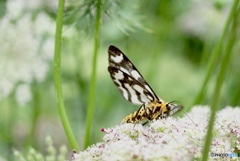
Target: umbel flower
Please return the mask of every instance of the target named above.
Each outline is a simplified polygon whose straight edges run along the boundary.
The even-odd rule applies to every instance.
[[[170,117],[150,122],[148,126],[143,126],[140,124],[124,124],[118,125],[112,128],[103,128],[102,130],[105,134],[103,141],[89,147],[84,151],[78,153],[74,152],[73,156],[73,160],[81,161],[85,160],[122,161],[128,161],[132,160],[136,161],[173,160],[195,160],[201,158],[205,135],[206,135],[208,122],[209,120],[210,108],[206,106],[195,106],[184,118],[174,118]],[[217,154],[236,154],[240,149],[240,107],[231,108],[233,107],[226,107],[217,113],[213,134],[213,138],[210,153]],[[208,159],[212,160],[216,159],[220,160],[226,157],[230,158],[229,156],[211,156]],[[239,158],[235,156],[230,159],[235,160]]]
[[[5,98],[9,96],[14,90],[14,88],[20,84],[23,84],[23,87],[16,88],[16,100],[21,104],[25,103],[32,98],[31,97],[30,89],[28,85],[33,82],[41,82],[44,80],[47,73],[49,69],[49,63],[52,58],[53,49],[54,43],[54,39],[53,35],[54,31],[54,22],[48,15],[43,12],[38,12],[40,13],[34,15],[30,10],[30,6],[26,6],[24,0],[10,0],[6,2],[6,13],[0,19],[0,74],[1,78],[0,83],[0,100]],[[19,98],[19,93],[25,93]],[[28,10],[25,8],[28,7]]]

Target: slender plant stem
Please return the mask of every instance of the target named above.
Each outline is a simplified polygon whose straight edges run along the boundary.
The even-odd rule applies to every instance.
[[[30,135],[29,140],[30,138],[30,143],[31,145],[34,144],[35,134],[37,121],[39,117],[41,109],[41,103],[40,99],[39,86],[36,82],[34,82],[32,87],[33,101],[32,117],[31,121],[32,125],[31,123]],[[37,146],[36,144],[35,147]]]
[[[13,160],[13,156],[11,155],[12,149],[12,148],[14,145],[13,137],[14,131],[14,130],[12,127],[16,124],[18,116],[20,112],[20,109],[17,104],[15,99],[12,99],[14,98],[10,96],[11,99],[4,101],[1,100],[0,108],[1,116],[1,129],[2,133],[0,135],[1,139],[2,137],[3,139],[1,143],[2,145],[6,145],[3,153],[7,154],[5,155],[7,160]]]
[[[79,150],[76,140],[74,136],[68,120],[64,105],[63,97],[62,93],[61,80],[61,42],[62,32],[63,20],[64,6],[65,0],[59,0],[56,26],[55,43],[54,63],[54,82],[57,99],[57,104],[60,117],[66,134],[70,145],[72,149]]]
[[[233,14],[233,18],[232,27],[230,32],[230,36],[228,41],[227,44],[224,57],[223,56],[222,66],[216,82],[214,91],[213,100],[211,106],[211,110],[212,110],[208,127],[208,129],[205,142],[203,151],[203,155],[202,160],[204,161],[208,159],[210,147],[212,139],[212,133],[215,117],[219,101],[221,90],[221,89],[226,71],[227,71],[230,60],[231,52],[234,43],[236,32],[236,27],[235,20],[237,16],[236,14]],[[230,12],[236,13],[236,11],[238,4],[239,0],[235,0],[234,4],[233,2],[232,11]]]
[[[93,118],[94,112],[95,91],[96,85],[96,74],[97,60],[97,56],[99,48],[100,38],[101,17],[101,14],[102,0],[98,0],[97,3],[97,11],[95,27],[94,42],[94,49],[92,67],[92,71],[90,87],[89,92],[88,103],[87,114],[85,132],[85,137],[84,148],[88,148],[87,147],[90,143],[91,130]]]
[[[225,24],[224,29],[218,43],[217,44],[214,48],[211,54],[210,55],[210,59],[207,66],[207,72],[204,80],[200,90],[193,103],[193,105],[198,104],[200,104],[202,100],[203,100],[207,85],[212,75],[212,72],[214,68],[214,66],[217,60],[221,54],[222,47],[223,41],[226,36],[230,25],[233,17],[234,11],[233,9],[232,9]],[[192,107],[191,105],[190,107]]]

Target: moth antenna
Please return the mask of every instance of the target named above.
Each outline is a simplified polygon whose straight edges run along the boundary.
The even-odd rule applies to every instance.
[[[182,111],[191,121],[196,127],[198,125],[188,116],[186,112]]]

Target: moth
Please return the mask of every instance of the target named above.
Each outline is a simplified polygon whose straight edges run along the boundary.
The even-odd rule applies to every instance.
[[[164,118],[172,115],[181,110],[183,106],[175,104],[172,102],[166,102],[157,96],[131,61],[125,56],[123,52],[116,47],[111,45],[108,50],[109,58],[109,65],[108,70],[113,81],[121,93],[124,98],[128,101],[134,104],[141,105],[139,109],[131,114],[125,117],[122,121],[122,123],[138,123],[144,120],[151,120]]]

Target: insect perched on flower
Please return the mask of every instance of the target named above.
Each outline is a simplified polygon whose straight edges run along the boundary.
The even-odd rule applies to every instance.
[[[114,46],[110,46],[108,51],[109,55],[109,65],[108,70],[113,81],[125,99],[133,103],[134,104],[141,105],[139,109],[133,113],[125,117],[122,121],[124,123],[137,123],[144,120],[149,119],[147,120],[152,120],[160,118],[164,118],[170,116],[179,111],[183,108],[183,106],[174,104],[171,102],[166,102],[159,98],[145,80],[128,58],[119,49]]]

